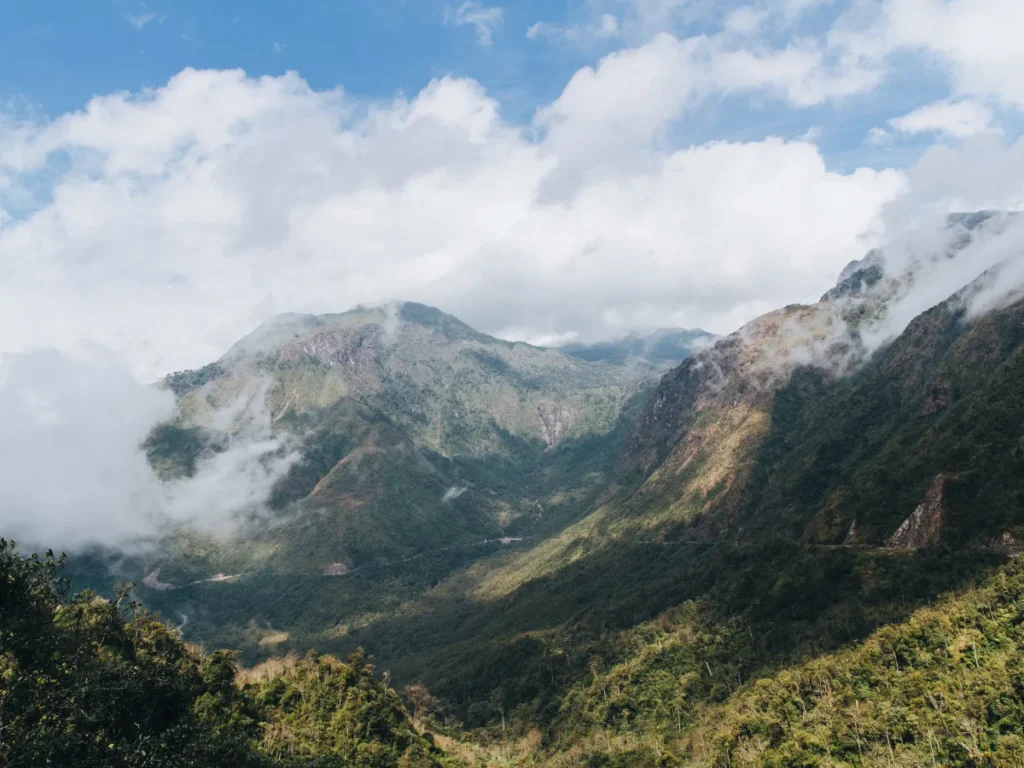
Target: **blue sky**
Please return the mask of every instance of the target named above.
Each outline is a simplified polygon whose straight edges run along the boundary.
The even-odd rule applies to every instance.
[[[379,0],[373,2],[190,0],[40,0],[3,5],[0,22],[0,249],[0,355],[28,348],[102,346],[143,377],[208,362],[255,325],[278,311],[340,311],[357,303],[416,300],[440,306],[489,333],[537,342],[604,338],[664,326],[701,326],[722,334],[779,305],[816,299],[848,261],[897,233],[913,212],[1024,205],[1020,134],[1024,89],[1024,4],[993,0],[617,0]]]
[[[528,124],[537,107],[554,100],[574,72],[640,37],[554,43],[525,34],[537,22],[557,26],[586,24],[596,4],[526,0],[499,6],[503,17],[494,27],[491,44],[482,46],[472,25],[451,23],[459,5],[437,0],[377,0],[369,3],[319,0],[202,2],[195,0],[147,3],[130,0],[41,0],[31,3],[9,3],[0,26],[0,49],[14,66],[0,67],[0,98],[17,108],[38,110],[50,117],[81,108],[92,95],[160,86],[183,68],[241,68],[251,75],[278,75],[294,69],[316,90],[341,86],[355,95],[374,99],[416,93],[432,79],[448,74],[473,78],[500,102],[505,119]],[[877,91],[796,110],[774,98],[713,98],[673,129],[673,141],[695,143],[717,139],[745,141],[772,135],[795,138],[812,128],[829,162],[841,170],[863,165],[878,167],[913,161],[930,143],[929,137],[909,136],[882,147],[864,144],[869,131],[892,118],[945,96],[949,89],[941,72],[922,58],[906,57]],[[740,3],[679,3],[693,8],[664,26],[680,36],[714,34],[730,10],[745,6]],[[842,3],[818,3],[793,28],[765,37],[780,45],[796,35],[825,33],[845,8]],[[624,19],[630,12],[612,1],[605,5]]]
[[[114,0],[44,0],[8,5],[0,31],[0,45],[7,60],[19,63],[0,70],[0,92],[4,98],[24,99],[53,115],[81,107],[91,95],[161,85],[182,68],[241,68],[254,75],[297,70],[316,89],[341,86],[365,97],[386,97],[400,91],[416,93],[433,77],[451,73],[477,78],[509,105],[510,112],[528,119],[536,102],[554,97],[574,70],[590,59],[586,51],[553,47],[525,39],[526,27],[542,19],[562,21],[568,8],[552,15],[551,4],[530,0],[504,8],[504,19],[489,48],[478,44],[473,29],[444,22],[447,3],[430,0],[377,0],[370,2],[313,0],[256,2],[175,0],[162,5]]]

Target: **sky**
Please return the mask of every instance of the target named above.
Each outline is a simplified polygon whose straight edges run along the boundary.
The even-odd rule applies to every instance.
[[[700,327],[722,334],[779,305],[817,300],[847,263],[896,234],[920,212],[1022,207],[1021,110],[1024,105],[1024,4],[1002,0],[527,0],[514,3],[383,0],[372,2],[40,0],[0,3],[0,248],[0,357],[45,350],[116,361],[140,381],[210,362],[262,321],[280,312],[336,312],[360,304],[412,299],[438,306],[485,332],[536,343],[602,339],[665,326]]]

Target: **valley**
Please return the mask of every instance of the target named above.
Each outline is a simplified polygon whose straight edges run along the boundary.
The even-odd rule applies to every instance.
[[[36,0],[0,13],[0,339],[0,768],[1024,768],[1024,44],[1024,2],[1005,0],[671,0],[260,2]]]
[[[819,304],[779,309],[671,367],[643,359],[587,361],[484,337],[434,309],[405,304],[390,330],[387,310],[279,321],[243,340],[210,371],[172,376],[183,414],[149,449],[169,474],[202,465],[267,411],[272,434],[293,433],[301,457],[284,471],[270,495],[274,516],[240,539],[182,531],[121,575],[141,581],[140,599],[166,616],[188,615],[184,637],[207,647],[239,648],[246,664],[312,648],[341,656],[363,648],[397,685],[420,685],[433,696],[432,725],[456,751],[489,765],[506,752],[516,765],[753,765],[786,754],[816,755],[827,761],[879,753],[882,727],[888,756],[915,765],[924,744],[919,726],[892,722],[849,740],[848,713],[819,725],[824,684],[842,690],[834,665],[867,665],[878,644],[905,637],[886,686],[906,686],[902,670],[939,641],[914,635],[920,621],[937,622],[954,638],[976,620],[969,594],[1012,607],[1019,579],[1012,557],[1023,549],[1024,305],[1016,301],[974,317],[966,308],[970,285],[914,318],[896,337],[872,351],[864,343],[908,285],[876,276],[870,285],[855,272]],[[792,680],[802,728],[844,728],[818,743],[795,728],[741,725],[742,711],[781,680]],[[944,764],[970,764],[974,753],[1014,750],[985,718],[969,720],[979,746],[964,747],[955,730],[928,725],[928,749]],[[1002,219],[949,220],[952,258]],[[218,435],[205,425],[257,378],[264,402],[250,397]],[[851,705],[889,722],[877,695],[861,690]],[[107,577],[101,553],[92,553],[82,579]],[[980,658],[995,653],[985,632],[972,675],[990,680]],[[199,436],[185,455],[168,436],[190,430]],[[1015,647],[1000,640],[1004,662],[1018,663]],[[941,688],[954,670],[930,668]]]

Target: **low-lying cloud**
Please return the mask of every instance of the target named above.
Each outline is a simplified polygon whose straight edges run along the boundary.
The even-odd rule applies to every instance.
[[[171,393],[139,383],[128,370],[102,355],[73,358],[51,350],[4,356],[0,370],[0,535],[20,541],[26,547],[75,548],[98,542],[108,546],[144,546],[181,524],[213,533],[225,533],[260,512],[269,490],[295,458],[271,433],[261,396],[249,397],[230,417],[241,422],[219,452],[199,461],[194,477],[166,483],[157,478],[141,446],[155,425],[175,416],[176,406]]]
[[[447,489],[442,498],[442,503],[448,503],[454,501],[464,494],[469,489],[464,486],[452,486]]]
[[[918,315],[948,300],[964,310],[967,320],[1024,299],[1024,170],[1024,139],[1009,143],[1005,138],[988,136],[959,145],[934,147],[905,172],[906,186],[882,211],[883,229],[893,235],[888,242],[842,272],[843,279],[867,271],[870,279],[851,291],[834,294],[830,302],[810,310],[777,315],[767,324],[756,321],[739,329],[733,338],[758,345],[758,360],[768,383],[802,365],[815,365],[839,377],[857,369],[877,351],[898,337]],[[706,352],[695,364],[714,367],[724,348]]]

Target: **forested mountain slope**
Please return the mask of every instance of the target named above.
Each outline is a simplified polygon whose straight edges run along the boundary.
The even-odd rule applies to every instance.
[[[189,475],[229,446],[252,436],[281,444],[276,456],[295,457],[269,494],[272,525],[244,533],[249,549],[228,551],[212,540],[203,545],[210,556],[188,568],[182,557],[160,564],[170,581],[190,581],[219,571],[270,567],[279,572],[321,573],[326,569],[347,570],[515,533],[537,521],[552,494],[583,493],[602,480],[630,417],[656,379],[658,368],[645,362],[589,363],[556,351],[493,339],[433,308],[409,303],[323,316],[289,315],[273,319],[236,344],[222,359],[202,369],[174,374],[165,382],[178,396],[180,416],[154,433],[146,445],[153,463],[170,479]],[[186,544],[185,556],[199,548]]]
[[[495,765],[922,765],[1012,765],[1020,763],[1017,627],[1018,553],[1024,551],[1024,301],[999,281],[1013,249],[989,247],[1020,225],[1014,216],[952,216],[936,236],[894,244],[850,266],[820,302],[773,311],[682,362],[646,392],[650,369],[583,362],[557,353],[483,339],[453,319],[414,306],[390,347],[383,340],[389,320],[290,318],[241,344],[212,370],[175,379],[185,415],[174,430],[199,430],[200,414],[265,373],[271,424],[302,436],[301,458],[273,490],[284,521],[235,546],[254,553],[237,580],[183,584],[180,576],[211,569],[210,543],[186,544],[164,562],[178,588],[143,588],[146,604],[191,617],[186,637],[243,649],[249,662],[294,648],[344,654],[363,646],[402,683],[421,683],[432,695],[431,718],[461,756]],[[169,471],[184,466],[177,451],[156,452]],[[200,435],[198,453],[217,450],[215,439]],[[958,693],[984,716],[951,701]]]
[[[233,653],[222,651],[207,655],[183,643],[175,631],[138,608],[126,591],[120,589],[114,602],[87,592],[69,596],[67,583],[59,577],[63,562],[49,557],[23,559],[8,541],[0,541],[0,765],[18,768],[45,766],[164,766],[206,768],[299,768],[308,766],[434,768],[454,764],[414,729],[397,694],[376,679],[362,652],[353,654],[345,662],[313,654],[281,660],[239,673]]]
[[[667,374],[633,429],[618,462],[616,481],[583,519],[527,551],[480,563],[403,610],[357,629],[349,639],[375,648],[404,675],[417,675],[474,725],[512,714],[520,724],[547,723],[553,754],[607,727],[616,735],[657,732],[660,745],[686,729],[704,704],[732,699],[756,678],[860,641],[885,624],[905,621],[915,609],[984,577],[1022,549],[1024,514],[1024,303],[978,313],[971,311],[972,284],[919,315],[893,340],[871,350],[865,342],[902,287],[884,275],[865,291],[767,315]],[[966,246],[961,242],[939,257],[954,258]]]

